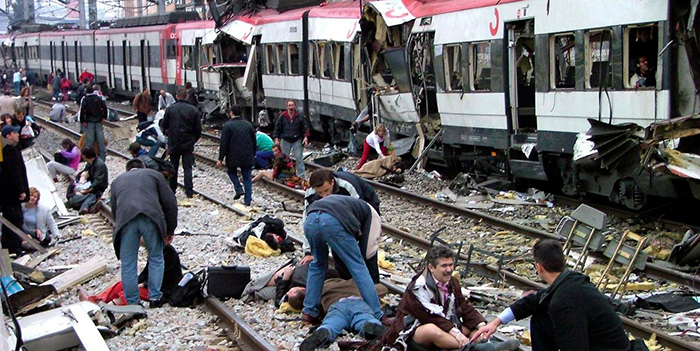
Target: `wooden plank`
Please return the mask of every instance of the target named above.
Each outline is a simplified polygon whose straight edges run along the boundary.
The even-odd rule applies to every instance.
[[[32,260],[31,256],[29,255],[25,255],[21,257],[16,259],[13,261],[11,262],[19,264],[24,265],[26,266],[28,262]]]
[[[61,250],[57,248],[53,248],[47,252],[36,257],[36,258],[32,259],[26,264],[24,264],[28,267],[32,268],[36,268],[41,262],[57,253],[57,252]]]
[[[0,215],[0,223],[12,230],[16,234],[24,241],[28,242],[34,248],[41,253],[45,253],[48,251],[44,247],[39,244],[36,240],[26,234],[20,229],[10,222],[7,219]]]
[[[56,277],[40,285],[53,285],[56,289],[57,293],[60,293],[74,286],[89,280],[96,276],[105,272],[106,270],[107,261],[102,257],[98,256]]]
[[[79,305],[70,305],[70,311],[75,319],[76,321],[71,324],[86,351],[109,351],[109,349],[93,322],[83,308]]]

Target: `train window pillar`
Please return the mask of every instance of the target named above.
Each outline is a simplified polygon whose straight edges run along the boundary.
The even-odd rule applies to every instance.
[[[332,44],[333,69],[335,79],[345,80],[345,56],[344,47],[343,43],[336,43],[338,42]]]
[[[274,49],[272,44],[268,44],[264,46],[266,47],[265,48],[266,73],[269,74],[273,74],[276,72],[276,68],[277,66],[275,62],[275,56]]]
[[[317,77],[317,68],[315,64],[316,61],[317,63],[317,49],[315,43],[316,42],[310,42],[309,49],[309,57],[308,61],[309,65],[309,76],[313,77]]]
[[[443,58],[444,60],[446,87],[448,91],[463,91],[462,77],[463,75],[461,65],[461,45],[448,45],[444,47],[444,54]]]
[[[328,62],[327,55],[326,42],[318,42],[317,45],[318,62],[318,66],[320,77],[325,78],[329,78],[331,74],[330,73],[330,68]]]
[[[552,89],[574,89],[576,82],[576,53],[575,38],[574,34],[563,34],[561,35],[555,35],[551,37],[550,54],[550,84]]]
[[[288,57],[289,69],[288,73],[294,75],[300,74],[300,64],[299,45],[296,43],[289,43],[287,49]]]
[[[628,89],[650,88],[656,85],[656,77],[659,50],[658,45],[659,32],[657,23],[649,25],[631,26],[624,30],[623,67],[624,87]]]
[[[276,73],[279,74],[285,74],[286,72],[286,65],[287,67],[284,51],[285,44],[277,44],[275,46],[276,56],[275,54],[277,65],[277,69]]]
[[[612,87],[612,69],[611,40],[612,36],[610,30],[603,30],[589,32],[586,38],[586,82],[587,88],[596,88],[603,86]]]
[[[473,91],[491,91],[491,46],[489,42],[484,42],[480,43],[471,44],[470,57],[471,80],[470,84]]]

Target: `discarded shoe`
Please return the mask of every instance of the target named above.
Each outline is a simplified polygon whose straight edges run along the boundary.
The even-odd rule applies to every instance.
[[[366,340],[373,340],[381,336],[387,332],[388,327],[381,324],[367,322],[364,324],[363,331],[363,335]]]
[[[299,348],[300,351],[313,351],[327,342],[329,338],[329,333],[327,329],[323,328],[319,328],[311,335],[305,339],[301,344]]]
[[[305,313],[303,313],[302,316],[301,321],[306,324],[315,325],[320,325],[322,321],[322,319],[318,317],[314,317],[309,315]]]

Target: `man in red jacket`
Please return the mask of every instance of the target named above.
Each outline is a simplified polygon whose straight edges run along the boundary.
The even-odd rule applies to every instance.
[[[86,80],[88,80],[88,85],[92,85],[92,83],[95,77],[94,74],[90,73],[87,68],[84,68],[82,72],[79,76],[78,80],[79,82],[83,82]]]

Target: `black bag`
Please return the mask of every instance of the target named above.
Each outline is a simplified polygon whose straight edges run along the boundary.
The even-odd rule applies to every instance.
[[[202,293],[202,289],[204,278],[204,269],[198,273],[194,274],[192,278],[183,286],[176,285],[171,294],[169,304],[174,307],[190,307],[200,302],[203,298]]]
[[[220,267],[211,267],[207,268],[207,279],[206,288],[207,294],[213,296],[221,298],[232,298],[240,299],[246,286],[251,280],[251,275],[250,268],[246,266],[222,266]]]
[[[158,165],[158,171],[160,172],[164,172],[168,173],[172,175],[175,175],[175,169],[172,163],[163,159],[159,157],[148,156]]]
[[[68,165],[70,161],[70,160],[63,156],[61,152],[56,152],[54,155],[54,161],[64,165]]]

